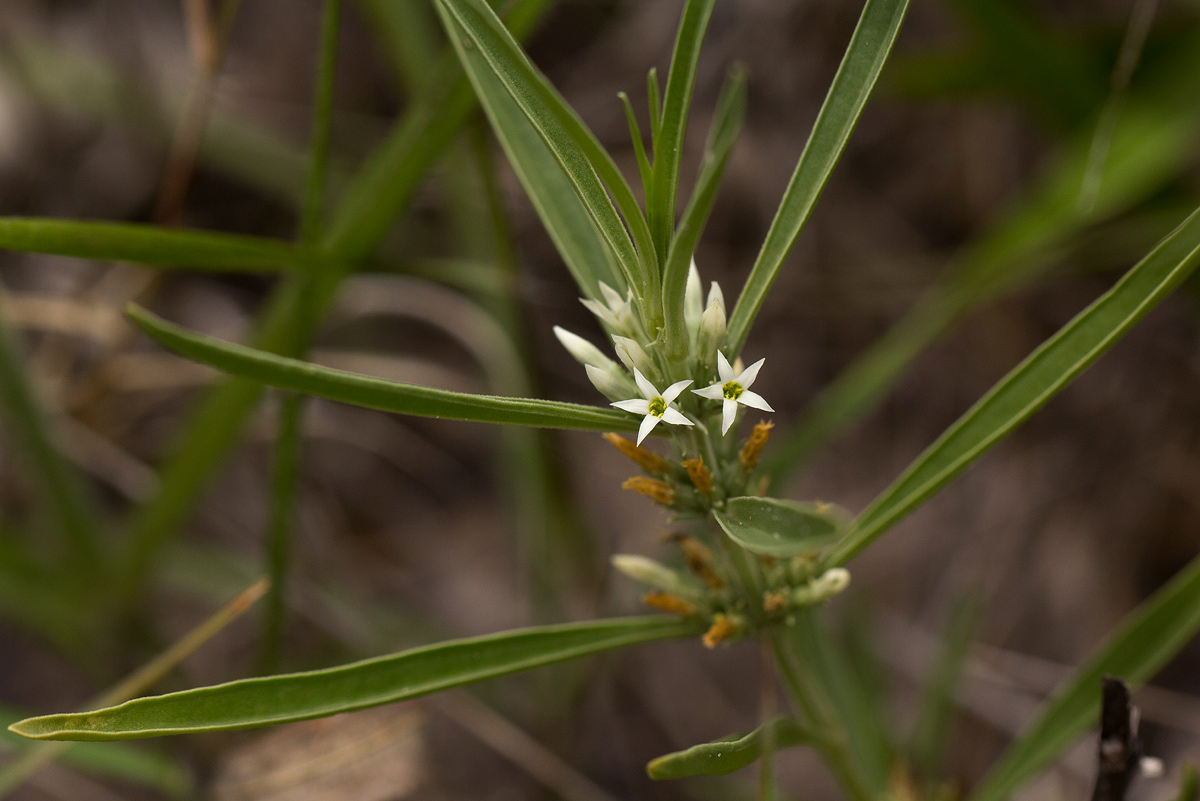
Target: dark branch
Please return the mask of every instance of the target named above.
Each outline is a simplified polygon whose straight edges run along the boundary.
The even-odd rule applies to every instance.
[[[1101,732],[1098,747],[1098,773],[1092,801],[1123,801],[1127,788],[1139,769],[1142,752],[1142,745],[1138,735],[1139,711],[1132,705],[1129,687],[1122,679],[1106,676],[1103,680],[1103,689],[1101,719]]]

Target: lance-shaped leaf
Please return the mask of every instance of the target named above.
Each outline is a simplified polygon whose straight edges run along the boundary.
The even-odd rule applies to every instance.
[[[468,394],[394,382],[327,368],[201,335],[167,322],[140,307],[132,305],[126,311],[131,320],[148,335],[175,352],[228,373],[279,388],[359,406],[410,415],[468,421],[596,431],[629,430],[636,427],[638,418],[610,409],[555,401]]]
[[[652,779],[672,779],[703,775],[725,775],[749,766],[761,756],[765,746],[772,750],[818,743],[818,735],[793,718],[781,716],[769,721],[748,734],[738,734],[659,757],[648,763],[647,772]]]
[[[867,0],[858,24],[762,247],[730,318],[728,333],[728,352],[731,357],[739,352],[769,288],[794,244],[833,168],[842,153],[889,54],[908,7],[908,0]]]
[[[971,796],[971,801],[1003,801],[1096,723],[1099,714],[1101,679],[1106,674],[1120,677],[1136,688],[1147,681],[1192,639],[1200,628],[1200,560],[1198,556],[1168,583],[1133,611],[1088,660],[1055,691],[1033,722],[987,774]]]
[[[531,628],[451,641],[327,669],[243,680],[130,701],[115,707],[79,714],[53,715],[28,719],[9,728],[18,734],[35,739],[90,740],[116,740],[196,732],[242,729],[315,718],[404,700],[492,678],[610,650],[648,642],[691,635],[698,631],[693,623],[665,617],[636,617]]]
[[[461,30],[536,129],[559,163],[621,267],[628,283],[641,295],[646,291],[645,282],[651,281],[654,253],[648,227],[632,192],[613,160],[578,116],[530,61],[501,21],[484,0],[438,0],[437,6],[461,59],[466,48],[463,37],[454,35]],[[630,228],[628,232],[621,220],[622,214]],[[613,202],[614,198],[621,211],[619,216]]]
[[[297,268],[303,264],[303,252],[290,244],[270,239],[240,235],[167,228],[137,224],[42,218],[0,217],[0,249],[42,253],[89,259],[125,261],[166,268],[271,272]]]
[[[666,328],[667,354],[673,358],[680,358],[686,354],[688,338],[684,317],[684,298],[689,269],[698,241],[712,208],[721,179],[744,118],[747,102],[745,68],[737,64],[730,70],[720,97],[694,191],[671,245],[663,276],[663,305]]]
[[[1025,359],[933,443],[914,463],[857,518],[848,534],[830,550],[829,563],[844,563],[901,518],[940,489],[1049,400],[1104,353],[1200,265],[1200,209],[1194,213],[1108,291]]]
[[[590,216],[588,210],[549,148],[496,76],[477,48],[463,48],[459,50],[461,61],[500,144],[538,215],[573,277],[587,297],[600,298],[598,281],[603,281],[624,294],[626,279],[613,260],[612,253]],[[460,34],[454,40],[459,41],[466,35],[455,21],[447,20]]]
[[[776,557],[787,557],[811,553],[831,543],[845,526],[847,520],[828,504],[803,503],[781,499],[748,496],[729,499],[723,511],[714,510],[713,515],[727,535],[745,549],[755,553]]]
[[[687,0],[680,19],[663,104],[659,133],[654,144],[652,175],[653,183],[648,206],[649,225],[659,257],[665,260],[675,224],[675,205],[682,149],[701,46],[716,0]]]

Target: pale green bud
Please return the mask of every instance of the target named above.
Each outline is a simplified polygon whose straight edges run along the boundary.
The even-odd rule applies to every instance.
[[[706,306],[711,306],[715,304],[719,307],[721,314],[724,317],[726,313],[725,303],[722,290],[717,282],[713,281],[710,286],[710,290],[707,299]]]
[[[685,325],[689,335],[689,341],[695,343],[698,334],[703,308],[703,293],[702,284],[698,270],[693,258],[690,268],[685,292],[684,313]]]
[[[805,585],[792,590],[790,601],[795,606],[805,606],[817,604],[823,602],[845,590],[850,582],[850,574],[845,568],[831,568],[820,576],[810,581]]]
[[[723,300],[719,288],[714,291],[710,291],[708,304],[702,316],[697,341],[696,355],[701,374],[710,375],[715,371],[717,350],[724,345],[726,333],[726,320]],[[713,288],[717,286],[714,281]]]
[[[622,554],[611,557],[611,563],[617,570],[636,581],[674,595],[693,600],[700,598],[704,593],[703,587],[691,577],[669,568],[651,559],[642,556]]]
[[[614,348],[617,355],[626,368],[631,371],[636,369],[652,380],[657,375],[657,371],[653,363],[642,347],[634,340],[621,336],[613,336]]]
[[[632,296],[631,292],[624,298],[615,290],[601,280],[599,286],[603,300],[581,299],[581,303],[614,333],[625,334],[634,333],[636,324],[632,304]]]
[[[594,345],[585,339],[559,326],[554,326],[553,330],[555,335],[566,350],[581,364],[593,366],[606,371],[617,368],[616,363],[604,354]]]
[[[611,401],[617,401],[626,400],[639,394],[635,384],[615,362],[611,370],[601,369],[589,364],[585,365],[585,370],[589,378],[597,390]]]

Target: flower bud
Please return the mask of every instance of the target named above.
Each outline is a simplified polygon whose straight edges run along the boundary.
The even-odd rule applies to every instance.
[[[703,590],[694,579],[669,568],[654,560],[642,556],[623,554],[612,556],[611,563],[616,569],[635,581],[677,596],[695,600],[703,594]]]
[[[556,337],[563,346],[577,361],[586,366],[591,366],[606,371],[617,369],[617,364],[605,355],[595,346],[585,339],[559,326],[554,326],[553,330]]]
[[[644,471],[654,474],[666,474],[669,470],[669,465],[664,459],[654,452],[636,445],[635,443],[617,434],[611,432],[603,434],[603,438],[611,444],[625,456],[640,466]]]
[[[702,282],[693,258],[690,268],[685,292],[684,311],[684,319],[690,342],[694,343],[698,335],[700,321],[703,311],[703,296]]]
[[[726,332],[726,319],[723,300],[718,289],[714,292],[710,292],[709,303],[701,318],[696,351],[698,366],[702,374],[709,375],[715,371],[717,350],[724,345]]]
[[[642,347],[635,340],[620,336],[614,336],[613,340],[616,353],[627,369],[631,371],[636,368],[645,376],[651,380],[657,375],[657,371],[653,363]]]
[[[623,334],[632,334],[635,330],[635,322],[632,306],[632,296],[631,292],[624,298],[615,290],[601,280],[599,286],[603,300],[580,299],[584,306],[591,312],[614,333]]]
[[[637,395],[637,388],[629,377],[614,362],[612,370],[603,370],[589,364],[584,367],[589,379],[600,393],[612,401],[624,400]]]
[[[706,303],[707,306],[717,305],[723,317],[726,313],[725,304],[722,290],[717,282],[713,281],[711,284]]]
[[[798,607],[817,604],[823,602],[845,590],[850,582],[850,573],[843,568],[831,568],[820,576],[793,590],[791,596],[791,604]]]
[[[664,506],[672,506],[675,501],[675,491],[673,485],[661,480],[640,476],[636,476],[628,479],[621,484],[622,489],[629,490],[647,497]]]

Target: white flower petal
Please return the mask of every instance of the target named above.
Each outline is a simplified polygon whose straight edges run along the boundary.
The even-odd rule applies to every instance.
[[[774,412],[773,408],[766,402],[764,398],[756,393],[744,390],[738,399],[738,402],[750,407],[770,412]]]
[[[645,415],[649,414],[649,401],[644,399],[632,399],[630,400],[619,401],[609,404],[615,407],[634,414]]]
[[[580,301],[587,309],[603,323],[615,330],[620,330],[620,323],[610,310],[603,304],[597,301],[581,298]]]
[[[599,281],[599,287],[605,303],[614,312],[620,308],[624,301],[621,295],[614,289],[605,282]]]
[[[634,378],[640,391],[647,400],[660,397],[658,390],[642,374],[635,366],[634,371]]]
[[[735,373],[724,354],[719,349],[717,353],[718,359],[718,371],[722,384],[734,380],[735,380]]]
[[[640,426],[638,435],[637,444],[640,445],[662,418],[651,415],[647,415],[643,420]]]
[[[723,400],[723,389],[721,384],[715,384],[701,389],[691,390],[695,394],[713,400]]]
[[[694,423],[675,408],[668,407],[665,411],[662,419],[671,424],[678,425],[686,425],[690,426]]]
[[[722,435],[725,435],[733,424],[735,420],[737,412],[737,401],[725,399],[723,403]]]
[[[762,358],[741,372],[734,380],[738,383],[745,389],[749,388],[755,380],[766,358]]]
[[[676,382],[667,388],[662,395],[663,399],[668,403],[674,401],[689,385],[693,383],[692,379]]]

